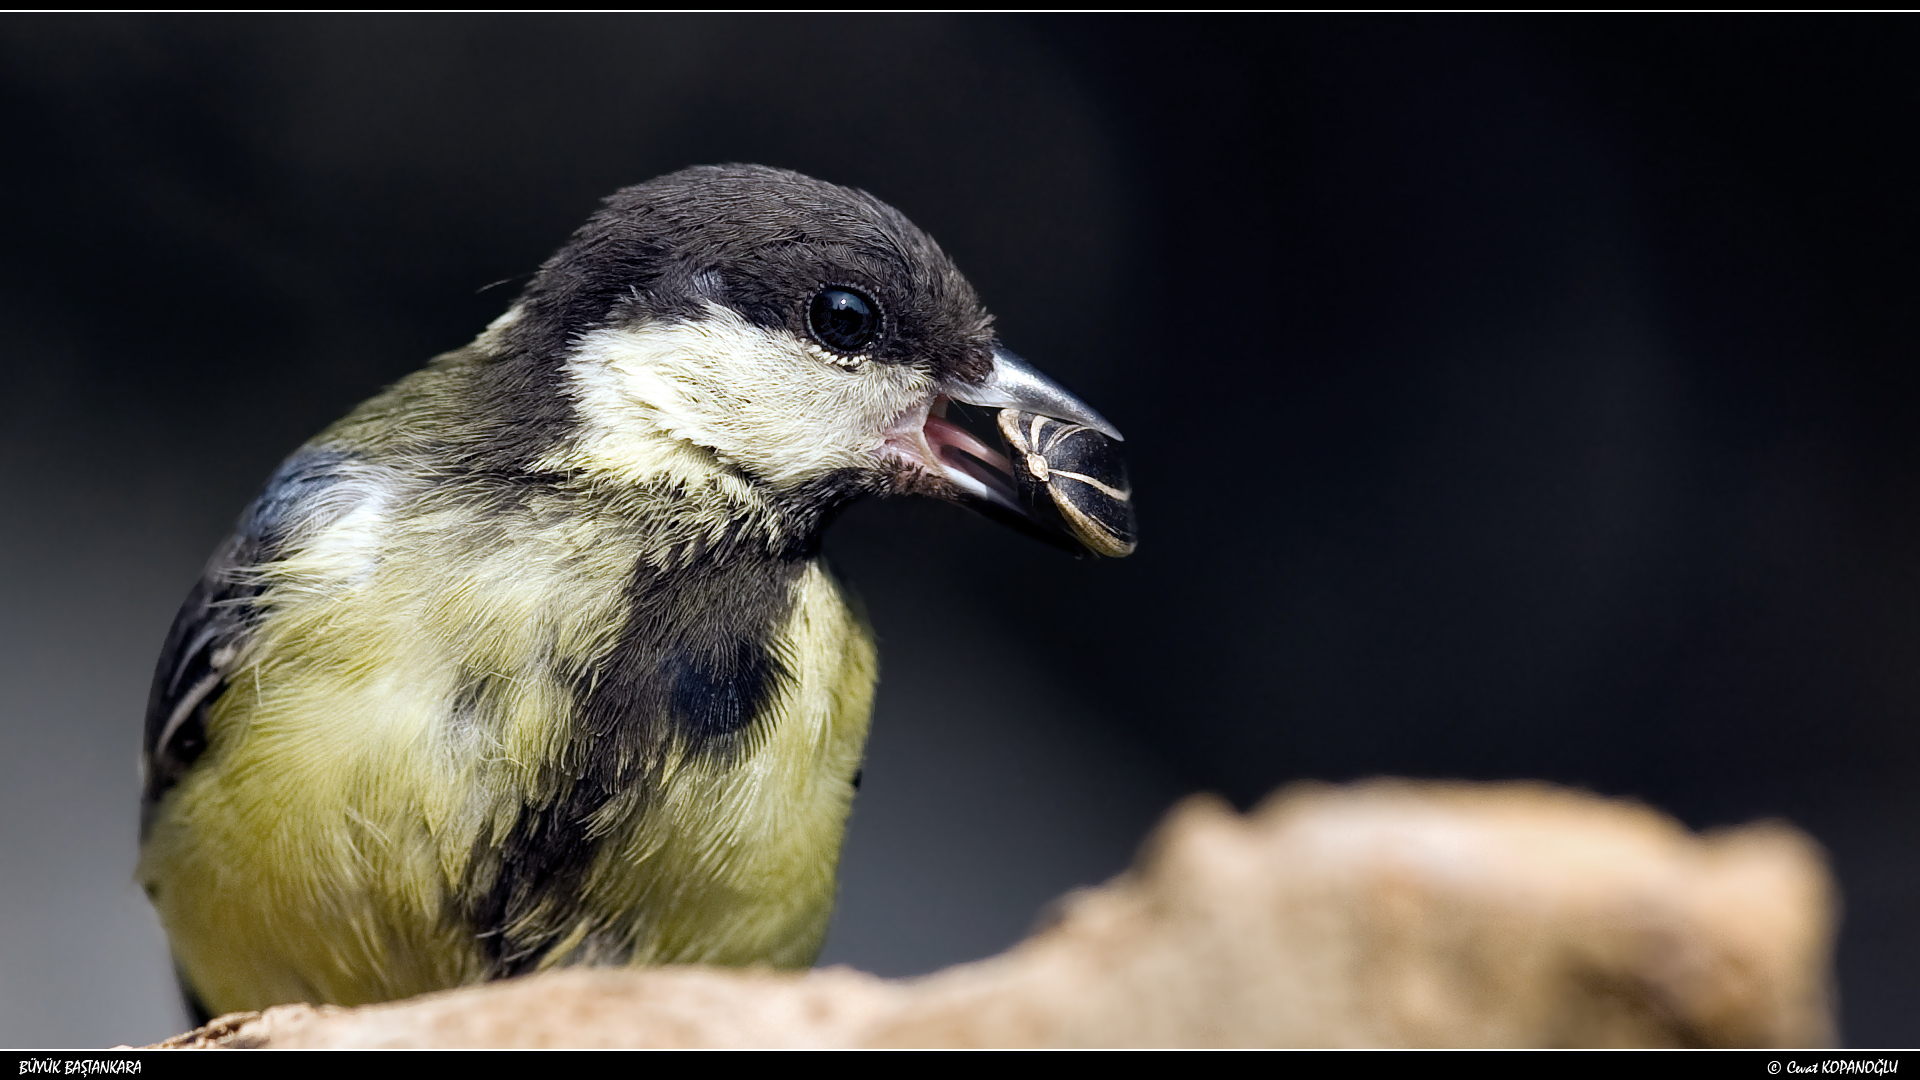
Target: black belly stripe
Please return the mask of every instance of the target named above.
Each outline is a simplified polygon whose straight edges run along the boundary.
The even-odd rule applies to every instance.
[[[741,637],[729,645],[707,650],[669,646],[662,669],[663,680],[670,686],[668,706],[674,734],[692,747],[712,748],[745,729],[767,704],[777,683],[788,674],[766,644]]]
[[[587,833],[590,818],[613,798],[629,798],[643,814],[657,769],[671,744],[687,756],[724,762],[750,748],[755,722],[792,680],[792,673],[775,647],[774,635],[791,614],[795,582],[806,563],[733,549],[712,552],[666,572],[640,562],[628,589],[629,613],[626,627],[609,655],[590,668],[562,675],[574,691],[574,729],[565,750],[536,789],[552,794],[525,802],[507,836],[489,852],[487,836],[478,837],[466,894],[473,898],[466,914],[500,977],[532,971],[582,914],[580,896],[600,843]]]

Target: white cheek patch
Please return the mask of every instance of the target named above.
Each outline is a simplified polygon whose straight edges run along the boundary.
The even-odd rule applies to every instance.
[[[875,469],[887,431],[902,416],[925,406],[936,394],[933,377],[914,366],[823,360],[816,347],[785,332],[759,328],[729,309],[711,303],[700,320],[606,328],[581,338],[567,362],[570,387],[580,410],[582,430],[573,452],[595,467],[636,478],[698,467],[687,455],[697,446],[777,487],[791,486],[839,469]]]

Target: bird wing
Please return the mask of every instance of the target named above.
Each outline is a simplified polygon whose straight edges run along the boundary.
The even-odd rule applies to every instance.
[[[158,661],[149,696],[142,747],[142,836],[146,834],[158,802],[178,783],[207,748],[206,714],[224,691],[258,622],[262,585],[256,568],[275,560],[291,541],[319,518],[331,519],[347,508],[340,496],[357,487],[345,483],[353,458],[342,452],[307,448],[286,460],[243,514],[234,533],[212,558],[176,615]]]

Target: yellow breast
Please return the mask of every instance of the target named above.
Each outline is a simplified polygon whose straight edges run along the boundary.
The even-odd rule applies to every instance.
[[[637,549],[601,535],[554,536],[501,549],[441,550],[402,536],[356,549],[345,526],[334,544],[316,543],[269,574],[266,617],[226,693],[209,712],[210,752],[164,801],[143,849],[139,873],[169,933],[182,974],[216,1013],[299,1000],[359,1004],[479,981],[499,973],[466,911],[479,854],[503,837],[567,751],[568,673],[606,657],[624,617],[613,562],[631,566]],[[646,789],[599,807],[585,832],[594,846],[584,886],[538,965],[693,961],[804,966],[817,954],[831,912],[838,852],[869,720],[877,661],[871,636],[827,571],[811,562],[792,578],[792,607],[772,639],[790,675],[729,755],[685,755],[668,746]],[[485,693],[491,724],[470,722],[475,693]],[[412,551],[404,562],[373,552]]]

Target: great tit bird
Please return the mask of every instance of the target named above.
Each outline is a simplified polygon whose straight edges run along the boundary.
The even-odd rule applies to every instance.
[[[299,1001],[362,1004],[567,964],[632,965],[678,962],[807,966],[828,927],[838,854],[867,732],[877,668],[873,636],[819,557],[820,533],[842,506],[861,495],[919,493],[960,501],[1080,551],[1124,555],[1134,544],[1130,494],[1107,421],[1000,345],[976,293],[932,240],[871,195],[766,167],[693,167],[613,194],[479,337],[369,400],[284,461],[179,610],[159,659],[144,728],[140,880],[158,911],[188,996],[207,1014]],[[949,401],[986,407],[1019,443],[1012,461],[947,415]]]

